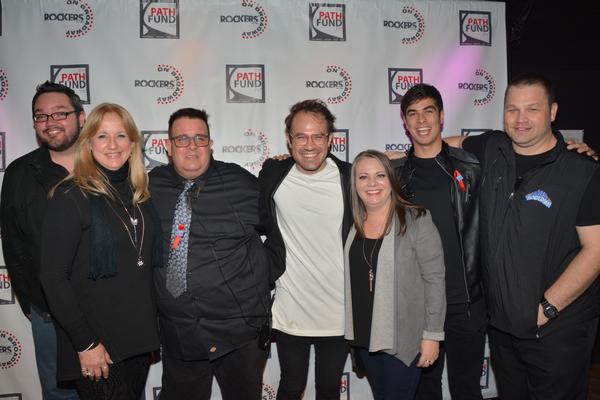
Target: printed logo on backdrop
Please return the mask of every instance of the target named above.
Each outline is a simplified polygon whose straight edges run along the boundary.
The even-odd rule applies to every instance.
[[[159,398],[162,387],[153,387],[153,400],[159,400]]]
[[[458,82],[458,90],[466,90],[473,91],[475,97],[473,104],[477,106],[487,105],[493,98],[495,94],[495,82],[491,75],[482,69],[476,69],[475,74],[476,82],[466,83],[468,82]]]
[[[340,386],[340,400],[350,400],[350,392],[349,373],[346,372],[342,374]]]
[[[168,138],[168,131],[164,130],[165,131],[141,131],[143,141],[142,148],[144,164],[148,172],[149,171],[158,166],[164,165],[169,163],[166,145]]]
[[[172,66],[164,64],[159,64],[155,72],[152,76],[148,76],[143,79],[134,79],[134,88],[140,88],[144,90],[151,90],[151,93],[156,96],[156,100],[157,104],[169,104],[177,100],[182,94],[184,87],[184,81],[180,72]]]
[[[396,151],[405,152],[405,153],[412,147],[412,143],[389,143],[385,145],[385,151]]]
[[[326,75],[321,76],[322,80],[306,80],[306,88],[325,89],[325,94],[317,97],[323,97],[327,96],[327,104],[337,104],[343,102],[349,95],[352,89],[352,82],[350,76],[343,68],[336,66],[327,66],[325,71]]]
[[[50,79],[52,83],[57,83],[70,88],[80,97],[82,104],[90,104],[89,66],[89,64],[80,64],[76,65],[50,65]]]
[[[489,387],[489,376],[490,362],[490,358],[488,357],[484,357],[482,371],[480,381],[480,385],[482,389],[488,389]]]
[[[325,4],[311,3],[309,6],[309,41],[346,41],[346,31],[345,4]]]
[[[406,91],[416,84],[423,82],[423,69],[388,68],[389,94],[389,104],[400,104]]]
[[[5,73],[1,70],[0,71],[0,101],[2,101],[6,98],[8,91],[8,81]]]
[[[262,64],[246,64],[244,65],[226,65],[226,103],[265,103],[265,66]]]
[[[425,26],[424,18],[420,12],[413,7],[405,6],[402,10],[402,19],[397,21],[387,20],[383,20],[383,27],[399,29],[402,34],[402,44],[413,44],[420,40],[424,34]]]
[[[259,37],[265,30],[267,25],[267,16],[263,7],[256,0],[242,0],[239,4],[238,13],[231,15],[220,15],[220,23],[235,24],[232,28],[242,30],[241,37],[247,39]]]
[[[14,335],[7,331],[0,330],[0,369],[8,369],[14,366],[20,359],[22,351],[20,341]]]
[[[179,0],[140,0],[140,38],[156,38],[179,39],[180,27]]]
[[[5,137],[5,132],[0,132],[0,172],[5,171],[6,165],[6,151],[5,146],[6,148]]]
[[[80,37],[86,34],[90,29],[93,23],[93,13],[91,8],[85,1],[77,0],[65,0],[52,12],[44,13],[44,21],[47,22],[64,24],[67,30],[66,33],[66,37],[71,38]]]
[[[492,129],[463,129],[465,128],[461,129],[461,136],[477,136],[490,130]]]
[[[350,162],[349,157],[348,147],[349,143],[349,129],[335,129],[333,132],[333,136],[331,145],[330,149],[330,153],[334,155],[341,160],[345,160],[346,162]]]
[[[470,11],[460,10],[460,45],[463,46],[479,45],[484,46],[492,46],[492,42],[491,12],[477,11]]]
[[[13,393],[11,394],[0,394],[0,399],[9,400],[22,400],[22,394],[20,393]]]
[[[0,266],[0,305],[6,305],[15,304],[15,296],[12,290],[10,278],[8,274],[7,270],[5,266]]]
[[[263,382],[263,387],[261,400],[275,400],[276,396],[276,393],[272,387],[264,383]]]
[[[261,168],[265,160],[270,157],[270,146],[267,137],[262,132],[251,129],[246,129],[236,142],[232,144],[222,146],[221,149],[223,155],[233,154],[233,157],[228,157],[228,159],[233,160],[238,164],[249,171]]]

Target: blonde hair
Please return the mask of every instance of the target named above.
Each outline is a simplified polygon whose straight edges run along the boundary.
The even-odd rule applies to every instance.
[[[143,163],[142,146],[142,138],[130,113],[119,104],[103,103],[93,109],[88,116],[77,141],[74,158],[75,162],[74,170],[67,177],[51,190],[49,195],[51,198],[57,186],[66,181],[72,181],[75,185],[92,193],[102,194],[114,200],[115,191],[106,175],[98,166],[90,150],[91,139],[96,135],[105,116],[110,113],[115,114],[120,117],[126,133],[131,142],[131,155],[129,161],[129,181],[134,191],[132,202],[134,206],[151,198],[148,188],[148,174]]]

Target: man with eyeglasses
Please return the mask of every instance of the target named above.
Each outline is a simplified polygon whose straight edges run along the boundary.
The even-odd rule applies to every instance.
[[[76,390],[56,381],[56,370],[57,350],[55,330],[39,280],[41,229],[48,191],[64,178],[73,170],[75,144],[85,120],[85,114],[80,99],[73,90],[64,86],[47,81],[38,86],[32,101],[33,124],[40,147],[12,162],[6,170],[3,181],[0,208],[0,214],[2,222],[2,243],[4,258],[14,291],[24,314],[31,320],[37,367],[42,389],[43,399],[79,399]]]
[[[169,120],[169,139],[166,146],[173,163],[153,169],[150,173],[150,191],[163,226],[165,268],[155,270],[155,279],[162,347],[163,374],[160,400],[196,399],[206,400],[210,398],[213,375],[217,378],[224,400],[256,400],[261,398],[263,370],[268,352],[266,342],[270,334],[267,323],[270,300],[268,257],[260,238],[259,185],[257,178],[238,165],[214,160],[211,155],[212,141],[205,111],[185,107],[172,114]]]
[[[322,100],[305,100],[292,106],[285,120],[287,139],[292,156],[284,161],[266,160],[259,177],[273,234],[266,241],[285,241],[286,261],[271,271],[271,282],[277,279],[273,313],[273,327],[276,331],[276,339],[281,375],[277,396],[278,400],[300,399],[306,387],[311,341],[315,347],[316,400],[340,399],[340,382],[349,347],[344,338],[344,310],[343,246],[352,223],[349,186],[350,164],[341,161],[329,153],[334,127],[335,118]]]

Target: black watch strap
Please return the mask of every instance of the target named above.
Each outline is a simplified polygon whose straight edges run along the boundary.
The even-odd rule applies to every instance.
[[[543,295],[541,302],[541,303],[543,310],[544,315],[549,319],[551,319],[556,318],[559,314],[559,313],[556,307],[548,302],[548,301]]]

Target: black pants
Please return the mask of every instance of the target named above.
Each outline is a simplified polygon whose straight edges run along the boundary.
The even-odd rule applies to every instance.
[[[76,386],[81,400],[139,400],[144,389],[150,364],[151,356],[150,352],[145,354],[129,358],[115,364],[109,366],[109,374],[107,378],[103,378],[98,381],[82,378],[75,381]]]
[[[162,353],[163,367],[162,386],[159,400],[206,400],[210,399],[213,376],[213,372],[216,377],[224,400],[261,400],[263,372],[269,350],[262,350],[258,348],[258,337],[244,346],[213,361],[206,360],[192,361],[186,361],[175,358],[169,356],[167,349],[163,346]]]
[[[309,365],[310,347],[312,341],[315,348],[315,366],[316,400],[340,400],[340,390],[341,378],[348,353],[349,347],[343,336],[329,337],[306,337],[289,335],[277,330],[276,341],[281,373],[281,377],[277,394],[277,400],[300,400],[306,386]]]
[[[483,398],[481,393],[480,380],[482,371],[485,347],[487,313],[484,299],[480,299],[470,306],[470,319],[467,304],[458,304],[448,305],[444,329],[445,333],[445,341],[440,343],[440,352],[438,360],[431,366],[423,369],[416,397],[419,400],[442,400],[443,396],[442,389],[442,376],[444,365],[444,361],[446,357],[449,388],[452,399],[479,400]]]
[[[567,327],[547,336],[542,336],[539,341],[534,339],[520,339],[492,327],[490,331],[490,347],[492,360],[500,397],[509,400],[559,400],[572,399],[585,400],[586,396],[590,369],[591,351],[595,340],[598,323],[598,318]]]

